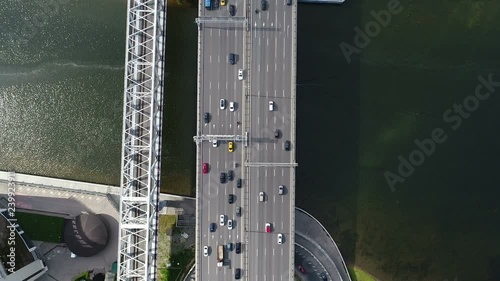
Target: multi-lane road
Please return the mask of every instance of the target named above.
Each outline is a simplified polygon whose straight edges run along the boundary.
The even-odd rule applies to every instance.
[[[204,8],[204,1],[200,1],[198,103],[198,137],[203,136],[205,140],[197,144],[197,203],[196,280],[235,280],[235,269],[241,269],[241,279],[258,281],[293,280],[294,246],[295,144],[295,125],[296,1],[287,6],[285,0],[266,0],[266,11],[261,10],[261,0],[226,0],[226,5],[209,10]],[[225,250],[224,267],[217,267],[217,245],[242,243],[241,253]],[[234,141],[234,152],[228,151],[229,136],[235,135],[243,137],[248,136],[247,141]],[[220,174],[233,170],[234,180],[220,183]],[[229,64],[229,53],[237,54],[235,65]],[[235,5],[236,15],[230,16],[229,5]],[[227,103],[226,109],[220,109],[220,99],[225,99]],[[229,194],[235,194],[235,202],[231,204],[227,201]],[[219,220],[220,215],[225,215],[225,225],[220,227]],[[219,145],[214,148],[211,141],[214,137],[219,139]],[[233,219],[234,228],[230,230],[227,226],[228,219]],[[208,173],[202,173],[203,162],[209,166]],[[238,69],[244,70],[243,80],[238,79]],[[229,102],[235,102],[235,111],[229,111]],[[265,192],[265,201],[259,201],[259,192]],[[205,245],[209,247],[209,255],[205,257],[203,249]],[[217,224],[214,232],[209,231],[211,222]],[[284,185],[284,194],[278,194],[279,185]],[[271,224],[271,231],[267,234],[265,227],[266,223]],[[290,150],[284,149],[285,141],[290,141]],[[236,207],[243,209],[240,217],[236,215]],[[278,234],[282,234],[283,242],[278,244]],[[269,109],[269,101],[274,102],[274,110]],[[242,183],[241,189],[236,186],[238,178]],[[207,123],[204,119],[205,112],[210,115]],[[239,23],[223,19],[240,19]],[[210,17],[211,21],[203,20]]]

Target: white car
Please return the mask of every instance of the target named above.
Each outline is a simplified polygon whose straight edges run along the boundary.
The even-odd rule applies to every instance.
[[[284,191],[284,186],[282,185],[280,185],[278,189],[278,193],[279,195],[283,195]]]
[[[263,202],[265,198],[264,199],[265,195],[264,192],[260,191],[262,192],[259,192],[259,201]]]
[[[227,225],[229,230],[232,230],[233,228],[233,220],[228,220],[228,224]]]
[[[209,256],[208,255],[208,246],[204,246],[203,251],[205,257]]]
[[[277,237],[277,242],[278,244],[282,244],[283,242],[283,236],[280,232]]]
[[[243,69],[239,69],[238,72],[238,80],[243,80]]]
[[[235,109],[235,106],[234,108],[235,103],[234,102],[230,102],[229,105],[229,109],[232,113]]]
[[[212,143],[213,147],[218,147],[218,140],[213,140]]]
[[[226,106],[226,102],[225,99],[220,99],[220,108],[221,110],[225,110]]]
[[[225,224],[225,215],[220,215],[220,226],[224,226]]]
[[[274,102],[273,101],[269,101],[269,111],[274,111]]]

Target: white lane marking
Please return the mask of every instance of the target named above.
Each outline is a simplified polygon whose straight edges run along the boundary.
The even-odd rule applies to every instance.
[[[282,120],[283,124],[285,121],[285,117],[284,116],[282,117],[283,121]]]
[[[260,36],[258,40],[260,46],[261,43],[261,39]]]
[[[267,168],[265,171],[265,177],[267,177]]]
[[[269,98],[268,90],[266,90],[266,97]]]
[[[268,144],[266,142],[266,150],[268,150]]]
[[[274,143],[274,150],[276,150],[276,143]]]
[[[258,256],[258,249],[256,249],[256,256]]]
[[[273,169],[273,175],[275,178],[276,174],[276,169]]]
[[[274,96],[277,97],[276,91],[277,93],[276,89],[274,92]]]
[[[229,29],[227,29],[226,37],[227,36],[229,36]]]
[[[266,43],[268,47],[269,45],[269,38],[266,38]]]
[[[283,90],[283,97],[285,97],[285,90]]]
[[[283,71],[285,71],[285,64],[283,64]]]
[[[285,38],[283,38],[283,58],[285,58]]]
[[[258,124],[260,124],[260,117],[258,115],[257,119],[258,117]]]
[[[283,257],[283,247],[281,250],[281,254]]]
[[[257,179],[259,176],[259,169],[258,168],[256,173],[257,175]]]
[[[209,83],[209,89],[211,89],[211,80]]]
[[[281,229],[283,229],[284,225],[283,221],[282,223],[281,221]]]
[[[268,63],[266,66],[266,72],[270,71],[269,70]]]
[[[284,177],[284,170],[282,170],[282,177]]]
[[[219,161],[215,162],[217,163],[216,166],[218,169],[219,167]]]
[[[218,63],[220,63],[220,55],[218,55]]]
[[[277,63],[275,63],[275,73],[277,70]]]
[[[209,59],[210,64],[212,61],[212,56],[210,54]]]
[[[212,36],[212,29],[210,29],[210,36]]]
[[[258,70],[260,73],[260,64],[258,64]]]
[[[267,248],[264,248],[264,255],[267,255]]]
[[[260,144],[258,142],[257,144],[257,150],[261,149],[260,148]],[[258,175],[258,172],[257,173]],[[258,176],[257,175],[257,177],[258,177]]]
[[[277,123],[276,120],[277,122],[277,117],[275,115],[274,117],[274,121],[275,125]]]
[[[266,117],[266,121],[265,124],[268,124],[268,117]]]
[[[273,203],[277,202],[276,201],[276,196],[273,196]]]
[[[221,34],[221,32],[220,28],[219,30],[218,34],[219,32],[219,38]]]
[[[273,257],[275,254],[275,249],[273,247],[273,252],[272,250],[273,253]],[[274,279],[274,274],[273,276],[273,281]]]
[[[220,90],[220,82],[219,81],[217,82],[218,90]]]
[[[226,80],[226,91],[228,88],[228,82]]]
[[[277,42],[277,37],[275,37],[275,58],[277,58],[277,47],[278,49]]]

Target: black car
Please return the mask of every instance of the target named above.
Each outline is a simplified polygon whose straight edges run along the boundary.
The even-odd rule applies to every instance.
[[[235,271],[235,279],[240,279],[241,274],[241,270],[238,268],[236,268]]]
[[[236,64],[235,63],[235,59],[236,61],[235,56],[235,54],[234,53],[230,53],[229,56],[229,63],[232,65]]]
[[[231,170],[229,170],[227,174],[229,174],[227,176],[229,181],[232,181],[234,179],[233,175],[233,171]]]
[[[229,251],[232,251],[233,249],[233,243],[229,243],[226,245],[226,249]]]
[[[208,112],[204,114],[204,121],[205,123],[209,123],[209,113]]]
[[[236,254],[240,254],[241,252],[241,242],[237,242],[236,245],[235,250]]]
[[[284,149],[288,151],[290,150],[291,145],[290,141],[286,140],[288,141],[285,141],[284,145]]]
[[[229,12],[231,16],[234,16],[236,12],[235,7],[234,5],[230,5],[229,8]]]
[[[209,232],[214,232],[216,227],[216,224],[215,223],[211,223],[210,226],[209,230],[211,231]]]
[[[242,184],[242,180],[240,177],[237,181],[237,188],[241,188]]]
[[[233,204],[235,200],[234,199],[234,194],[229,194],[228,197],[228,202],[229,204]]]
[[[280,130],[276,129],[274,132],[274,136],[275,138],[279,138],[280,136]]]
[[[265,0],[261,0],[261,10],[265,11],[266,9],[267,11],[267,1]]]
[[[220,181],[221,183],[225,183],[226,181],[226,173],[222,172],[220,175]]]

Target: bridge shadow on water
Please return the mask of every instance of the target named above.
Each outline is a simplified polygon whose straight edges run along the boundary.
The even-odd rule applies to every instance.
[[[318,219],[328,230],[338,245],[346,263],[354,263],[357,238],[356,228],[357,222],[357,206],[360,130],[360,66],[358,57],[353,56],[353,61],[348,63],[339,46],[341,42],[353,43],[354,34],[353,27],[359,25],[361,8],[352,6],[361,4],[352,1],[341,5],[300,4],[298,11],[297,90],[297,160],[298,164],[296,183],[297,188],[296,205],[306,210]]]

